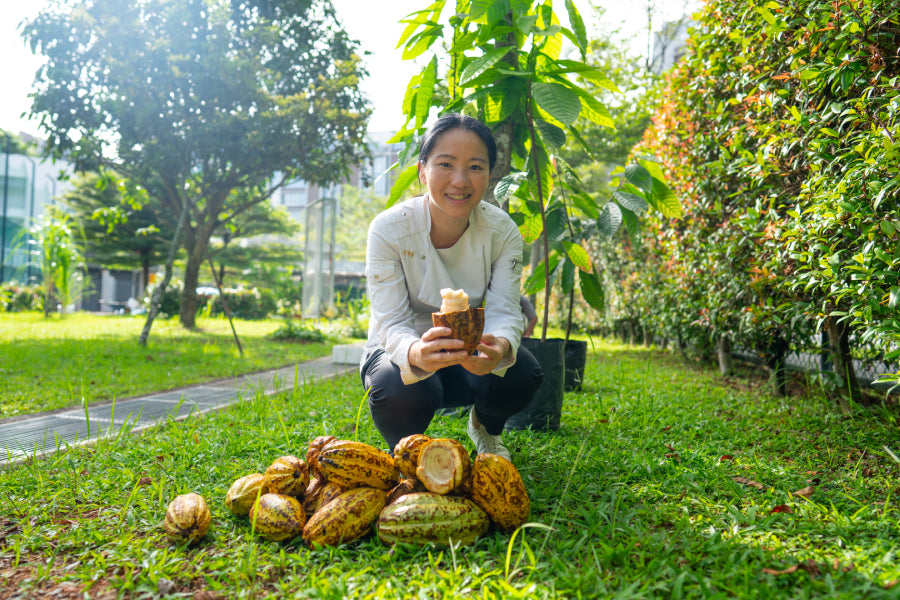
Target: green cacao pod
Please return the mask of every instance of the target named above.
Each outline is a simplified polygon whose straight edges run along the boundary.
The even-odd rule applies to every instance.
[[[484,510],[498,529],[510,532],[526,522],[530,512],[530,501],[521,476],[515,467],[509,460],[497,455],[484,453],[476,457],[472,470],[470,493],[472,500]]]
[[[337,440],[324,445],[317,458],[318,472],[324,479],[345,489],[351,489],[357,487],[369,487],[390,491],[399,481],[399,473],[392,456],[365,443],[348,440]]]
[[[302,496],[309,482],[310,477],[307,462],[292,455],[287,455],[277,459],[266,469],[265,474],[268,478],[267,485],[269,492],[298,497]]]
[[[401,475],[406,478],[415,478],[419,451],[422,445],[431,440],[431,437],[421,434],[414,434],[403,438],[397,443],[394,449],[394,460]]]
[[[334,546],[356,540],[370,531],[379,514],[385,505],[386,493],[382,490],[369,487],[359,487],[346,491],[330,502],[321,507],[309,520],[303,530],[303,538],[311,547]]]
[[[195,542],[205,536],[209,528],[211,520],[211,513],[203,496],[192,493],[177,496],[168,506],[164,522],[164,528],[168,539],[174,543]]]
[[[291,539],[301,534],[306,521],[306,517],[301,503],[294,497],[282,494],[272,493],[261,495],[250,511],[250,519],[257,534],[266,539],[277,542]]]
[[[469,499],[426,492],[409,494],[382,509],[378,521],[378,537],[383,543],[391,545],[397,543],[421,544],[432,543],[448,545],[452,542],[467,545],[472,543],[487,531],[490,524],[487,514],[477,505]]]
[[[233,483],[226,494],[225,502],[230,511],[237,516],[243,517],[247,516],[258,497],[268,492],[267,483],[268,479],[265,475],[258,473],[253,473],[240,478]]]

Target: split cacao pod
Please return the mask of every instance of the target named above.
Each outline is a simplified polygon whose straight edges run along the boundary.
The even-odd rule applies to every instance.
[[[261,496],[253,506],[249,516],[256,533],[262,537],[271,541],[279,542],[291,539],[301,534],[306,521],[305,513],[301,504],[295,497],[276,493],[268,493]]]
[[[392,456],[365,443],[348,440],[337,440],[329,443],[323,447],[317,458],[318,472],[324,479],[345,489],[351,489],[357,487],[370,487],[382,490],[391,490],[399,481],[399,473]]]
[[[421,434],[413,434],[401,439],[394,448],[394,460],[402,476],[408,478],[415,478],[418,457],[421,446],[432,439],[428,436]]]
[[[193,543],[205,536],[208,531],[211,520],[211,513],[203,496],[195,493],[180,495],[173,499],[168,506],[164,522],[164,528],[167,538],[174,543]]]
[[[383,509],[378,520],[378,537],[385,544],[405,543],[414,544],[433,543],[447,545],[454,543],[465,545],[473,543],[486,532],[490,524],[488,516],[478,505],[466,498],[446,496],[425,492],[406,495]]]
[[[447,438],[435,438],[422,445],[419,452],[417,463],[416,476],[430,492],[441,494],[448,494],[466,486],[470,477],[472,462],[466,449],[459,441]]]
[[[510,532],[526,522],[530,511],[530,501],[521,476],[515,467],[509,460],[497,455],[485,453],[476,457],[472,470],[470,494],[473,501],[477,503],[487,514],[496,527],[506,532]]]
[[[268,477],[267,486],[269,492],[292,496],[302,496],[309,482],[310,477],[307,462],[292,455],[287,455],[276,459],[266,470],[264,474]]]
[[[464,341],[464,348],[468,354],[474,354],[482,336],[484,325],[484,308],[470,308],[464,311],[458,311],[446,313],[432,313],[432,319],[434,327],[448,327],[451,331],[450,337]]]
[[[386,493],[382,490],[369,487],[359,487],[345,491],[330,502],[321,507],[309,520],[303,530],[303,538],[311,547],[334,546],[356,540],[369,532],[386,502]]]
[[[241,517],[247,516],[258,497],[268,492],[267,484],[268,476],[258,473],[253,473],[237,479],[231,486],[226,494],[225,502],[228,509],[235,515]]]

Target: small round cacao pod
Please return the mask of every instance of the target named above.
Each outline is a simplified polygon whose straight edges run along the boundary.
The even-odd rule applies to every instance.
[[[233,514],[237,516],[244,517],[248,515],[251,508],[259,496],[267,493],[267,476],[259,473],[253,473],[237,479],[227,491],[225,501],[226,505]]]
[[[309,482],[310,477],[307,462],[292,455],[287,455],[277,459],[266,469],[265,474],[268,478],[267,487],[269,492],[298,497],[302,496]]]
[[[203,496],[195,493],[189,493],[176,497],[168,506],[164,522],[164,528],[168,539],[174,543],[193,543],[205,536],[209,528],[211,520],[211,513]]]
[[[295,497],[274,493],[268,493],[261,496],[251,509],[249,516],[256,533],[267,540],[279,542],[291,539],[301,534],[306,523],[306,516],[301,504]]]

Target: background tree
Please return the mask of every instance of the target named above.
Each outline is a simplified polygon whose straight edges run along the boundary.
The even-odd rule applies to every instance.
[[[340,179],[362,151],[367,109],[357,84],[362,73],[353,43],[341,29],[328,0],[196,0],[125,3],[118,0],[88,0],[76,4],[57,0],[22,29],[33,50],[47,57],[36,78],[33,107],[48,138],[47,153],[67,156],[80,171],[106,165],[143,187],[173,215],[188,211],[180,241],[186,253],[180,320],[185,327],[194,328],[197,299],[195,291],[200,268],[207,262],[209,239],[229,221],[267,200],[276,188],[295,176],[323,185]],[[256,194],[234,194],[241,188],[259,190]]]

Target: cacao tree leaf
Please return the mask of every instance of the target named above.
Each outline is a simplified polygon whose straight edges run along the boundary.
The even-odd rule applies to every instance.
[[[612,238],[622,224],[622,213],[619,207],[614,203],[607,203],[601,211],[597,221],[597,227],[599,232],[608,238]]]
[[[474,87],[469,83],[503,58],[509,50],[508,46],[491,49],[483,55],[472,60],[464,69],[460,77],[460,85],[464,87]]]
[[[505,176],[496,184],[494,194],[497,199],[504,202],[510,195],[515,193],[516,189],[520,186],[526,175],[525,173],[517,172]]]
[[[418,170],[416,164],[411,164],[402,171],[393,185],[386,206],[389,207],[396,203],[404,194],[412,183],[417,180]]]
[[[571,0],[565,0],[565,6],[568,14],[570,26],[578,42],[578,46],[583,56],[587,49],[588,39],[584,22],[577,8]]]
[[[583,271],[589,272],[593,270],[593,266],[589,256],[582,246],[574,242],[568,241],[562,241],[563,246],[569,258],[576,267]]]
[[[574,287],[575,281],[575,273],[576,269],[572,261],[567,258],[564,261],[560,278],[560,284],[564,294],[569,294]]]
[[[641,190],[648,195],[652,194],[653,184],[653,178],[649,171],[643,165],[632,163],[625,167],[625,177],[627,181]]]
[[[523,216],[523,221],[519,226],[519,230],[523,237],[524,242],[528,244],[532,243],[539,238],[543,230],[543,226],[540,214],[518,213]]]
[[[427,120],[432,103],[437,75],[437,56],[435,55],[423,72],[421,82],[418,90],[416,94],[416,102],[415,115],[418,121],[423,123]]]
[[[557,83],[541,82],[534,82],[532,86],[532,93],[535,100],[544,110],[565,125],[571,125],[577,118],[581,110],[581,103],[577,94],[568,87]]]
[[[533,118],[536,126],[540,132],[542,137],[547,144],[557,150],[566,144],[566,136],[564,130],[540,118]]]
[[[596,124],[615,130],[615,122],[610,115],[609,110],[592,95],[584,90],[579,88],[573,88],[573,90],[578,97],[581,104],[581,116]]]
[[[615,190],[612,195],[614,200],[623,207],[635,213],[642,214],[646,212],[649,208],[648,203],[641,197],[632,193]]]
[[[569,196],[573,205],[591,219],[597,219],[600,213],[600,210],[595,200],[589,194],[583,193],[578,193]]]
[[[603,287],[600,281],[599,276],[595,271],[587,272],[580,270],[578,272],[581,292],[584,299],[591,307],[599,311],[604,310],[605,298]]]
[[[654,178],[652,184],[652,192],[650,196],[650,200],[656,209],[660,211],[665,216],[671,218],[680,218],[682,215],[682,205],[680,201],[671,189],[664,183],[658,179]]]
[[[567,216],[563,207],[558,207],[547,211],[545,215],[547,235],[550,242],[555,242],[559,241],[568,234],[567,223]]]

